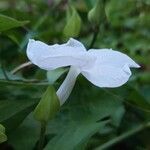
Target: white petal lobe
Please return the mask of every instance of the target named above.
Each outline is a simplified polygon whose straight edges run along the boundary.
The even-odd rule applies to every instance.
[[[82,51],[86,51],[86,49],[82,43],[75,39],[71,38],[70,38],[66,44],[63,45],[70,46],[75,48],[79,48],[76,50]]]
[[[139,68],[140,66],[136,63],[128,56],[125,54],[121,53],[121,52],[109,49],[100,49],[98,50],[92,49],[88,51],[89,54],[97,57],[99,65],[100,64],[108,64],[112,65],[111,64],[117,67],[122,67],[126,64],[128,64],[129,67]]]
[[[82,73],[90,82],[99,87],[118,87],[122,85],[127,82],[130,76],[131,76],[131,72],[126,70],[122,69],[127,67],[125,66],[122,68],[118,68],[111,66],[107,66],[103,65],[105,66],[100,66],[100,68],[96,67],[93,68],[89,70],[85,71],[82,72]]]
[[[115,51],[106,49],[101,49],[103,50],[92,50],[88,51],[89,55],[95,56],[96,58],[96,60],[93,66],[87,69],[82,70],[82,74],[91,82],[95,85],[101,87],[118,87],[126,83],[131,75],[130,67],[134,67],[137,68],[140,66],[134,62],[131,58],[124,54],[120,52]]]
[[[50,46],[40,41],[30,40],[29,41],[27,48],[27,55],[31,62],[43,69],[48,70],[56,69],[57,68],[67,66],[76,66],[80,67],[85,66],[85,65],[89,60],[89,56],[85,55],[86,52],[84,47],[79,41],[72,39],[71,39],[65,44],[60,44],[62,45],[57,44]]]

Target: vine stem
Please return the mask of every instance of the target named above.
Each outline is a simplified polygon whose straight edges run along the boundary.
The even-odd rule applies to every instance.
[[[50,84],[47,82],[43,82],[45,81],[41,82],[38,82],[34,80],[6,80],[0,79],[0,85],[5,85],[20,86],[47,86]]]
[[[113,145],[114,145],[131,136],[145,129],[146,128],[150,127],[150,122],[147,122],[147,123],[140,125],[130,130],[115,138],[101,145],[94,150],[103,150],[107,149]]]
[[[97,39],[97,37],[99,33],[99,26],[97,24],[95,27],[94,25],[93,34],[92,40],[90,44],[89,49],[93,47]]]
[[[16,74],[17,72],[26,67],[32,65],[32,62],[28,61],[29,62],[26,62],[18,66],[11,71],[12,74]]]
[[[44,145],[45,141],[46,125],[45,121],[44,123],[41,123],[40,136],[38,144],[38,150],[43,150]]]

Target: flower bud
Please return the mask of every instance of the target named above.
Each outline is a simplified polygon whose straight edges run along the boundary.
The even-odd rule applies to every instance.
[[[96,2],[94,7],[89,11],[88,15],[88,19],[90,22],[95,24],[98,25],[100,24],[100,22],[104,21],[105,17],[105,9],[103,0],[97,0],[97,2]]]
[[[81,27],[81,19],[78,13],[74,7],[69,8],[72,10],[69,11],[68,9],[67,14],[68,17],[67,18],[67,23],[64,28],[64,32],[63,30],[64,35],[66,38],[73,37],[77,37],[79,35]]]
[[[46,123],[55,116],[58,111],[59,111],[60,107],[60,105],[59,100],[57,96],[54,88],[52,87],[54,86],[49,86],[43,95],[39,103],[35,109],[34,112],[34,118],[39,121],[43,123],[43,122]]]
[[[7,140],[7,136],[5,134],[5,127],[0,124],[0,143],[2,143],[6,141]]]

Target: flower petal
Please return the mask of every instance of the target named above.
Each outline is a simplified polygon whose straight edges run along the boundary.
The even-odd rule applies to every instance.
[[[78,48],[78,51],[86,51],[86,49],[82,43],[75,39],[71,38],[70,38],[66,44],[64,44],[64,45],[76,48]]]
[[[57,91],[57,95],[60,101],[60,105],[64,104],[64,102],[68,99],[69,95],[70,95],[75,83],[76,79],[80,72],[78,69],[78,68],[72,66],[69,71],[66,78],[65,79],[62,84]]]
[[[140,66],[136,63],[128,56],[125,54],[121,53],[121,52],[110,49],[103,49],[95,50],[97,49],[92,49],[88,51],[89,54],[93,56],[97,57],[98,62],[96,62],[100,65],[101,64],[107,64],[111,65],[111,64],[117,67],[122,67],[126,64],[128,64],[129,67],[139,68]]]
[[[102,49],[104,50],[92,50],[88,51],[89,54],[96,57],[97,60],[96,61],[94,65],[88,69],[86,69],[82,70],[82,74],[91,82],[95,85],[101,87],[117,87],[122,85],[127,82],[130,76],[131,76],[131,72],[129,67],[133,67],[137,68],[140,66],[134,62],[131,58],[124,54],[120,52],[115,51],[106,49]]]
[[[62,45],[57,44],[50,46],[40,41],[30,40],[29,41],[27,48],[27,55],[31,62],[43,69],[48,70],[50,70],[65,66],[77,66],[81,67],[84,66],[89,59],[87,55],[85,57],[86,50],[82,44],[78,41],[74,39],[70,39],[66,44],[60,44]]]

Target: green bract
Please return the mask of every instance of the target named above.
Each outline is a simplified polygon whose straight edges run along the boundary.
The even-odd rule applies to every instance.
[[[60,104],[58,98],[54,89],[52,86],[49,86],[43,95],[39,103],[35,109],[34,111],[34,115],[35,119],[41,122],[46,122],[44,123],[48,122],[48,120],[53,118],[58,111],[60,107]]]
[[[71,7],[69,11],[68,9],[67,16],[67,23],[64,28],[64,32],[63,30],[64,35],[66,38],[73,37],[77,37],[79,35],[81,27],[81,19],[78,13],[74,7]]]
[[[96,25],[100,24],[100,22],[104,21],[105,17],[105,9],[103,0],[97,0],[97,3],[95,3],[94,7],[89,11],[88,16],[88,20],[92,23],[96,24]]]

